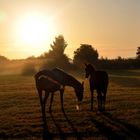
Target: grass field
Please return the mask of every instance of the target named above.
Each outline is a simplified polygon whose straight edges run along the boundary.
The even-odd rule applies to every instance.
[[[10,75],[0,76],[0,140],[6,139],[10,140],[11,139],[20,140],[18,139],[28,140],[55,139],[74,140],[78,139],[87,140],[87,139],[91,140],[95,139],[100,140],[133,140],[140,139],[140,70],[131,71],[125,70],[117,71],[108,71],[109,73],[110,81],[107,95],[106,112],[104,113],[97,113],[97,106],[96,93],[95,91],[94,106],[94,112],[89,111],[90,105],[90,98],[89,85],[87,80],[85,83],[85,89],[83,103],[79,112],[75,109],[76,101],[76,97],[73,88],[67,87],[66,88],[64,96],[64,103],[65,113],[61,113],[60,103],[60,99],[59,94],[60,93],[56,92],[52,108],[52,113],[47,112],[49,111],[46,105],[46,118],[47,122],[46,127],[43,126],[43,122],[41,117],[41,113],[38,95],[36,91],[33,77],[29,76]],[[82,77],[76,77],[80,80],[82,80]]]

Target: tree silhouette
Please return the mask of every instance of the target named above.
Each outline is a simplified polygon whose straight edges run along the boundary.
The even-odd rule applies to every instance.
[[[55,39],[51,45],[50,44],[51,49],[47,52],[45,52],[43,56],[49,60],[48,62],[47,60],[47,62],[50,68],[51,67],[59,67],[65,69],[69,64],[69,59],[66,54],[64,54],[65,49],[67,46],[68,45],[65,40],[63,36],[64,35],[60,35],[56,37],[55,38]]]
[[[51,51],[57,53],[59,55],[65,54],[64,53],[64,51],[67,46],[67,45],[66,41],[65,41],[63,36],[61,35],[57,36],[59,37],[55,37],[55,41],[52,42],[54,43],[50,45],[52,49]]]
[[[138,47],[137,49],[136,56],[137,54],[137,59],[140,59],[140,47]]]
[[[94,49],[91,45],[85,44],[81,44],[81,46],[75,51],[74,52],[74,56],[73,60],[74,64],[76,64],[80,65],[84,63],[93,63],[97,62],[98,58],[99,55],[97,50]]]
[[[4,56],[0,55],[0,62],[10,61],[9,60],[9,59]]]

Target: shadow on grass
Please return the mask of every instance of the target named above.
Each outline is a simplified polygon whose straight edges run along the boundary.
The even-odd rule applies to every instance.
[[[113,83],[117,83],[116,84],[126,88],[129,87],[127,88],[131,87],[138,88],[139,87],[140,79],[139,77],[133,77],[129,76],[127,77],[123,76],[125,77],[121,76],[119,77],[111,77],[110,79]]]
[[[47,122],[46,117],[46,115],[43,119],[43,140],[52,140],[52,136],[50,132],[49,131]]]
[[[125,122],[117,119],[112,116],[112,115],[108,113],[105,113],[101,114],[97,117],[93,117],[91,118],[91,122],[93,122],[98,130],[99,130],[101,134],[105,136],[107,139],[112,140],[123,140],[132,139],[139,140],[140,138],[140,129],[135,126]]]
[[[82,132],[77,132],[77,130],[74,126],[72,122],[70,121],[65,112],[63,112],[64,118],[66,119],[66,123],[67,122],[69,127],[71,128],[72,132],[65,132],[61,129],[62,127],[60,125],[55,119],[52,113],[50,113],[52,119],[59,133],[59,136],[61,140],[64,140],[68,138],[68,137],[72,137],[78,139],[76,140],[81,140],[81,137],[85,134]],[[55,138],[55,135],[54,136]]]
[[[55,126],[57,130],[56,132],[52,132],[50,133],[51,128],[48,128],[46,118],[44,122],[43,140],[52,140],[57,138],[58,139],[64,140],[69,139],[73,139],[82,140],[83,138],[90,139],[95,138],[95,139],[99,137],[104,139],[113,140],[132,140],[130,139],[139,140],[140,138],[140,134],[139,136],[140,130],[138,127],[137,127],[122,120],[120,120],[114,117],[109,113],[105,112],[106,113],[101,113],[96,115],[95,113],[91,113],[88,115],[88,119],[92,126],[93,126],[99,131],[95,131],[95,129],[86,129],[87,126],[86,125],[84,130],[83,128],[82,131],[78,130],[80,127],[84,127],[84,125],[82,123],[81,126],[76,126],[67,115],[64,111],[63,114],[65,121],[60,122],[53,113],[50,113],[50,116],[52,120],[52,122]],[[70,131],[65,130],[65,127],[70,129]],[[68,125],[64,127],[64,122],[68,123],[66,124]]]
[[[53,114],[54,113],[50,113],[50,116],[56,128],[58,133],[51,133],[49,132],[49,128],[48,128],[46,119],[45,118],[44,124],[43,139],[44,140],[51,140],[57,138],[62,139],[60,140],[65,140],[69,138],[70,140],[70,138],[80,140],[82,140],[83,137],[93,137],[98,134],[95,134],[95,132],[91,131],[81,131],[80,133],[68,117],[64,111],[63,113],[64,117],[68,125],[67,128],[68,128],[69,126],[70,130],[71,131],[67,132],[62,128],[64,128],[63,123],[62,121],[62,124],[60,124],[61,122],[56,119],[55,118]]]

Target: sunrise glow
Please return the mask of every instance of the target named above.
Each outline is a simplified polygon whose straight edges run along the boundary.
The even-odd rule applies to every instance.
[[[20,40],[24,43],[26,44],[33,45],[42,44],[46,42],[48,37],[50,36],[52,32],[51,29],[51,25],[49,20],[48,20],[44,17],[40,15],[30,15],[28,16],[24,16],[26,17],[22,18],[18,24],[18,36],[17,36],[19,40]]]
[[[11,59],[25,58],[31,55],[38,56],[50,49],[50,44],[52,44],[55,37],[62,33],[68,45],[65,52],[70,58],[73,58],[74,51],[82,44],[89,44],[99,51],[99,57],[116,58],[119,56],[126,58],[134,58],[136,55],[136,50],[139,45],[140,47],[140,17],[140,11],[139,4],[140,6],[140,1],[136,0],[117,0],[119,1],[111,0],[106,2],[105,0],[76,0],[68,1],[64,0],[60,1],[43,1],[45,0],[34,1],[30,0],[26,1],[13,0],[15,1],[8,0],[4,1],[0,1],[0,50],[1,54]]]

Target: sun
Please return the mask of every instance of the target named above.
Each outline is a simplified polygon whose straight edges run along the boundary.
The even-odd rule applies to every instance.
[[[29,15],[22,18],[18,24],[18,38],[22,43],[30,45],[34,45],[41,44],[45,43],[47,39],[51,34],[52,33],[51,28],[52,30],[51,26],[50,21],[46,19],[46,18],[42,16],[37,14],[38,15]]]
[[[55,20],[54,16],[49,16],[46,14],[42,12],[36,12],[31,11],[31,12],[24,13],[24,14],[17,18],[13,27],[12,30],[11,34],[14,42],[14,48],[22,54],[29,55],[39,56],[41,54],[49,50],[52,39],[56,34],[57,29],[56,27],[56,23],[53,21]]]

